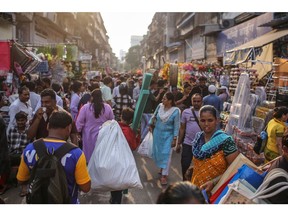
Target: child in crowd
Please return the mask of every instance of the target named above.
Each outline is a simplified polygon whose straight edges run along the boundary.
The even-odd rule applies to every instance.
[[[9,129],[7,137],[9,152],[10,163],[12,170],[12,174],[17,171],[19,165],[21,160],[21,156],[24,149],[29,142],[31,140],[28,140],[27,136],[28,126],[26,125],[27,121],[27,113],[20,111],[15,116],[16,122],[16,126],[13,127]],[[22,189],[19,195],[21,196],[25,196],[26,194],[26,186],[22,186]],[[13,169],[16,168],[16,170]]]
[[[122,111],[121,116],[121,120],[122,121],[118,122],[127,141],[132,151],[136,150],[137,148],[140,144],[140,140],[141,136],[140,133],[135,134],[135,132],[131,129],[130,124],[132,123],[133,119],[134,113],[133,109],[129,108],[124,108]],[[109,202],[112,204],[121,204],[122,196],[122,190],[118,190],[120,191],[111,191],[111,197]],[[127,194],[128,192],[127,188],[126,190],[123,190],[123,194]]]

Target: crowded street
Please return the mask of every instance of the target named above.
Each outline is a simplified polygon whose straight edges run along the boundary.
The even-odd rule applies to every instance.
[[[0,204],[7,204],[114,204],[204,204],[208,205],[229,204],[288,204],[288,12],[168,12],[122,13],[117,19],[107,12],[0,12]],[[138,32],[133,27],[143,26],[143,30]],[[123,35],[117,29],[122,24]]]

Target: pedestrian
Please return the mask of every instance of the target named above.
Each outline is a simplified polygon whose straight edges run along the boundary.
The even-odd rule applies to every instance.
[[[156,203],[159,204],[205,204],[205,200],[202,194],[200,189],[196,186],[187,181],[183,182],[177,182],[172,184],[168,186],[166,190],[160,193],[160,195],[159,195]]]
[[[78,112],[78,105],[80,100],[82,96],[82,92],[84,91],[84,87],[82,82],[78,81],[74,81],[74,82],[71,87],[72,92],[70,104],[70,112],[72,116],[73,120],[77,120],[76,119]]]
[[[179,131],[180,123],[180,110],[176,107],[173,94],[170,92],[168,92],[163,96],[162,103],[159,104],[154,113],[156,116],[156,120],[155,127],[153,130],[153,144],[152,157],[157,166],[161,169],[159,173],[161,176],[160,181],[161,185],[168,185],[167,179],[167,175],[168,176],[171,163],[172,151],[174,150],[171,148],[176,146]],[[149,130],[152,132],[152,125],[151,127],[152,120],[149,121],[150,126]]]
[[[47,128],[51,114],[55,111],[64,111],[64,109],[58,105],[56,103],[56,93],[51,88],[47,88],[42,91],[40,95],[41,97],[41,101],[42,107],[38,108],[33,118],[30,126],[27,133],[28,135],[28,139],[33,140],[34,138],[38,139],[40,138],[44,138],[48,136],[48,130]],[[74,120],[72,123],[72,129],[70,135],[71,142],[77,145],[78,141],[78,133],[75,124]]]
[[[288,108],[284,106],[280,106],[282,107],[278,107],[274,108],[273,119],[270,120],[267,125],[267,129],[266,130],[268,135],[267,139],[267,143],[264,149],[265,162],[266,162],[270,161],[279,156],[282,155],[282,140],[283,136],[287,134],[288,130],[288,129],[285,123],[287,122],[288,118]]]
[[[228,88],[225,86],[221,86],[219,89],[220,91],[218,96],[224,104],[224,102],[225,102],[229,102],[228,101],[230,98],[230,96]]]
[[[113,111],[110,105],[104,102],[102,97],[102,93],[100,89],[96,89],[91,93],[92,100],[86,104],[80,109],[79,114],[76,120],[76,126],[78,131],[82,136],[82,140],[83,150],[86,157],[88,163],[94,150],[97,139],[101,125],[106,121],[114,119]]]
[[[103,100],[104,102],[110,105],[110,107],[112,107],[112,103],[113,97],[111,91],[112,85],[113,87],[113,82],[111,77],[108,76],[103,79],[103,83],[102,87],[100,84],[101,88],[101,89]]]
[[[208,195],[219,180],[221,176],[238,155],[239,153],[237,149],[236,145],[232,137],[228,135],[222,130],[217,130],[217,127],[219,119],[217,114],[217,110],[211,105],[207,105],[200,108],[200,118],[199,120],[202,131],[197,133],[193,142],[192,143],[192,149],[193,157],[192,161],[193,171],[191,181],[194,185],[206,190]]]
[[[140,133],[137,134],[131,129],[130,124],[132,123],[134,114],[134,110],[130,108],[125,108],[122,110],[121,117],[121,121],[118,122],[121,129],[130,147],[131,151],[133,151],[137,149],[137,148],[140,144]],[[121,204],[122,200],[122,194],[124,193],[128,193],[128,189],[124,190],[114,191],[111,191],[111,197],[109,201],[112,204]]]
[[[191,97],[190,93],[192,89],[191,85],[189,83],[185,83],[183,87],[184,88],[183,93],[180,97],[176,98],[175,102],[178,108],[179,107],[183,112],[183,110],[191,107],[192,106],[191,101]]]
[[[207,85],[206,87],[207,79],[205,76],[202,76],[198,79],[199,83],[199,84],[193,87],[190,93],[190,98],[191,98],[193,94],[198,93],[203,97],[201,98],[203,98],[209,94],[208,89]]]
[[[79,203],[78,196],[78,189],[86,193],[90,191],[91,186],[91,182],[86,165],[86,160],[85,156],[82,151],[78,148],[74,148],[67,153],[62,158],[61,162],[65,172],[67,181],[69,194],[71,199],[71,204],[75,204]],[[72,126],[72,118],[70,114],[63,110],[64,111],[56,111],[52,113],[49,120],[48,129],[48,136],[44,140],[45,145],[48,151],[55,150],[62,146],[66,144],[66,140],[69,138]],[[24,150],[23,154],[17,175],[17,178],[20,185],[27,184],[32,170],[36,163],[38,159],[36,152],[34,148],[33,143],[29,143]]]
[[[25,86],[18,88],[19,99],[18,97],[10,106],[9,109],[9,115],[10,119],[7,131],[14,126],[16,126],[16,124],[15,115],[20,111],[27,113],[28,123],[26,124],[29,124],[33,114],[32,108],[30,104],[28,102],[30,97],[30,93],[29,89]]]
[[[123,109],[128,107],[132,108],[133,106],[133,100],[128,94],[128,87],[126,83],[121,83],[119,86],[119,94],[114,97],[115,106],[114,107],[114,112],[115,118],[117,121],[121,121],[120,120],[121,113]]]
[[[16,174],[21,160],[21,156],[25,148],[30,141],[27,136],[28,127],[30,127],[26,124],[27,122],[27,115],[25,112],[21,111],[15,115],[16,123],[17,125],[9,129],[8,132],[7,138],[9,149],[9,154],[11,170],[12,174],[9,175],[14,177],[13,178],[12,180],[16,179]],[[18,194],[22,197],[26,195],[26,189],[27,191],[26,185],[22,185],[21,190],[22,191]]]
[[[223,109],[223,103],[221,99],[217,96],[216,95],[216,90],[217,90],[216,86],[212,85],[209,85],[208,89],[209,93],[209,95],[205,96],[203,99],[203,105],[210,105],[214,107],[215,107],[219,114]]]
[[[192,179],[186,179],[185,174],[189,167],[191,163],[193,155],[192,154],[192,143],[195,137],[196,133],[200,132],[201,130],[199,123],[199,111],[202,105],[202,96],[198,93],[197,93],[192,96],[191,101],[192,107],[184,110],[181,115],[181,122],[179,134],[179,138],[177,147],[176,151],[179,152],[182,146],[181,160],[181,164],[183,181],[188,180],[190,181]]]
[[[10,172],[10,165],[9,152],[7,139],[6,130],[6,125],[1,115],[0,116],[0,195],[4,194],[11,186],[12,185],[8,184],[8,180]]]

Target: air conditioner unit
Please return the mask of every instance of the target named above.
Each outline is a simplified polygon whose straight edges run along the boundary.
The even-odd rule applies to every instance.
[[[229,28],[235,25],[235,23],[234,19],[222,19],[221,22],[221,27],[227,29],[225,28]]]

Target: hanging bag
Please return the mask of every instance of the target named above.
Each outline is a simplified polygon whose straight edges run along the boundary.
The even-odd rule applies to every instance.
[[[149,130],[148,132],[144,139],[141,143],[139,147],[138,148],[137,152],[142,156],[143,156],[147,157],[152,158],[153,141],[153,135]]]

